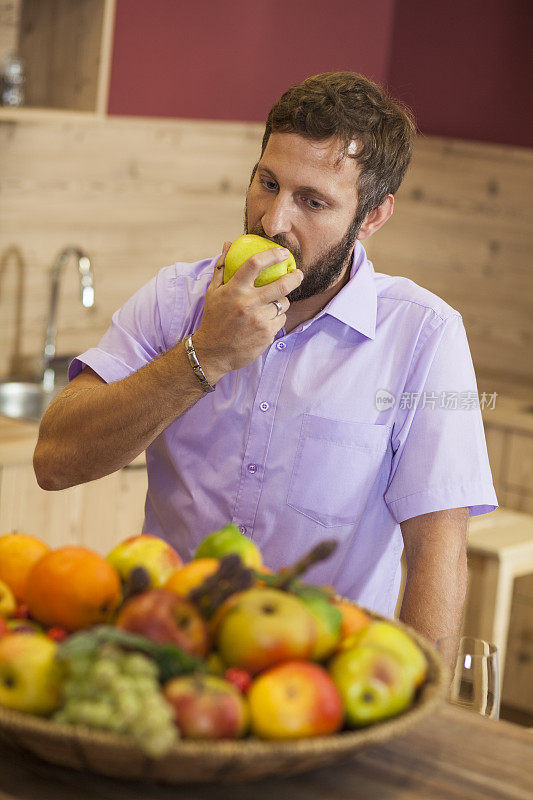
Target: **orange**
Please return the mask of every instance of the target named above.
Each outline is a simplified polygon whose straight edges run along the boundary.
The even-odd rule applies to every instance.
[[[0,536],[0,579],[10,588],[18,602],[26,602],[26,584],[29,572],[38,560],[51,550],[46,543],[32,536],[17,532]]]
[[[26,600],[31,616],[39,622],[48,626],[60,626],[73,631],[108,621],[121,600],[121,586],[118,572],[102,557],[89,549],[79,546],[66,546],[50,552],[41,558],[31,571],[28,580]]]
[[[207,557],[196,559],[174,571],[169,578],[164,586],[165,589],[186,598],[190,591],[201,585],[206,578],[214,574],[217,570],[219,566],[219,559]]]
[[[342,613],[341,632],[340,642],[370,624],[372,620],[370,616],[360,607],[344,600],[334,600],[333,603]]]

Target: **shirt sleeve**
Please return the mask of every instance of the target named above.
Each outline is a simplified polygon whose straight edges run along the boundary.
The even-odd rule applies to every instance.
[[[123,379],[150,362],[159,355],[170,348],[165,336],[165,330],[174,313],[176,289],[176,281],[171,278],[175,272],[170,266],[163,269],[152,279],[127,300],[124,305],[113,314],[111,324],[96,347],[90,348],[73,360],[69,366],[68,376],[70,381],[80,373],[85,364],[92,368],[102,379],[109,383]]]
[[[465,329],[460,315],[454,315],[444,320],[437,320],[417,348],[392,432],[393,456],[385,500],[392,515],[398,523],[421,514],[460,507],[469,507],[470,516],[486,513],[495,509],[498,504],[493,484],[486,445],[475,374]]]

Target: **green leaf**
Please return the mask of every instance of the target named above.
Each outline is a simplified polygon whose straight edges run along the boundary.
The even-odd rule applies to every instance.
[[[190,655],[174,644],[155,642],[142,635],[130,633],[110,625],[101,625],[85,631],[72,635],[59,646],[57,656],[62,660],[92,654],[102,643],[109,642],[131,649],[137,650],[151,656],[156,662],[159,668],[161,681],[165,681],[174,676],[189,672],[207,670],[207,663],[199,658]]]

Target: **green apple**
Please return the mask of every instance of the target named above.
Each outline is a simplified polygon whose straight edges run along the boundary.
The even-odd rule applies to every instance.
[[[361,645],[337,654],[332,660],[329,666],[329,672],[342,697],[346,722],[351,727],[361,727],[399,714],[410,705],[416,688],[411,672],[394,653],[370,645]]]
[[[118,572],[123,582],[127,581],[133,569],[137,567],[144,567],[149,575],[151,588],[162,588],[172,573],[183,565],[182,559],[170,544],[156,536],[146,533],[133,536],[118,544],[107,556],[107,560]]]
[[[416,686],[420,685],[426,676],[428,667],[427,661],[423,652],[407,633],[390,623],[383,621],[376,621],[349,637],[343,644],[344,649],[349,649],[357,645],[372,645],[389,651],[399,658],[412,676]]]
[[[316,625],[313,616],[301,600],[288,592],[270,588],[253,588],[230,596],[218,611],[213,621],[217,649],[226,665],[243,668],[253,675],[274,664],[291,659],[310,659],[316,639]]]
[[[247,234],[239,237],[232,243],[225,258],[224,283],[227,283],[241,265],[254,254],[281,246],[270,240],[253,234]],[[286,274],[295,270],[296,266],[294,257],[292,253],[288,258],[273,265],[266,267],[255,280],[254,285],[258,287],[266,285]]]
[[[48,715],[60,705],[63,670],[55,658],[57,644],[45,635],[38,633],[31,635],[24,633],[12,633],[0,638],[0,704],[12,709],[39,715]]]
[[[234,553],[239,555],[244,565],[251,568],[260,570],[263,565],[262,556],[259,549],[252,541],[242,534],[237,525],[231,523],[218,530],[208,535],[200,544],[196,551],[194,558],[215,558],[219,559],[229,554]]]
[[[340,610],[331,604],[324,593],[312,586],[298,588],[297,595],[314,617],[317,628],[317,636],[311,658],[315,661],[320,661],[330,656],[336,648],[340,640],[341,635],[342,615]]]

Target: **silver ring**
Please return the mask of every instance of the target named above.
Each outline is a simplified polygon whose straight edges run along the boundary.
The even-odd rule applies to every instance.
[[[276,316],[278,316],[282,314],[283,313],[283,309],[282,305],[279,301],[275,300],[271,301],[275,306],[277,310]]]

